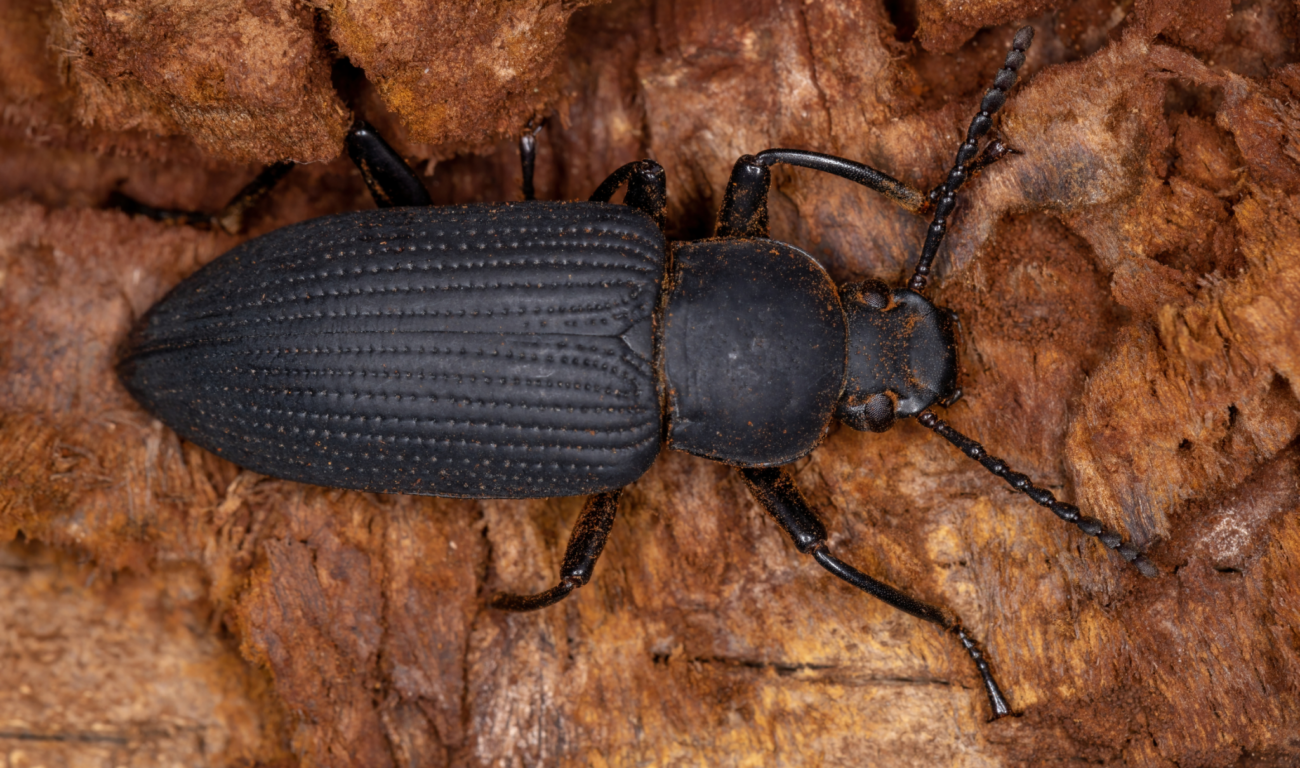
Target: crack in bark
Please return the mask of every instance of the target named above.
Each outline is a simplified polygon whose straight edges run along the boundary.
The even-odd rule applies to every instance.
[[[62,733],[44,733],[24,731],[0,731],[0,739],[10,739],[24,741],[49,742],[102,743],[125,745],[129,743],[127,736],[78,732]]]
[[[839,153],[839,146],[836,140],[832,112],[828,98],[820,82],[818,67],[818,61],[813,42],[807,15],[806,3],[796,3],[796,12],[800,21],[802,37],[804,41],[809,63],[810,79],[816,90],[826,121],[827,138],[830,146],[834,152]]]
[[[204,730],[202,725],[173,728],[143,728],[137,733],[129,735],[120,732],[112,733],[101,733],[82,731],[58,732],[46,732],[23,730],[0,730],[0,740],[7,739],[20,741],[87,744],[98,743],[124,746],[145,741],[160,741],[189,733],[201,736]]]
[[[824,663],[770,661],[737,657],[712,656],[687,657],[680,660],[687,664],[713,665],[745,669],[762,670],[774,670],[778,676],[784,677],[806,671],[819,672],[831,670],[847,670],[851,668],[840,664]],[[853,678],[853,683],[876,685],[914,685],[918,686],[967,687],[946,678],[897,676],[869,676],[860,678]],[[667,657],[655,656],[655,664],[665,664],[671,659]]]
[[[475,566],[474,572],[477,583],[475,591],[475,609],[466,624],[466,632],[461,656],[462,682],[459,693],[461,730],[461,739],[457,744],[444,746],[453,766],[473,753],[471,734],[473,729],[473,713],[470,698],[472,679],[474,670],[471,661],[474,639],[485,618],[491,593],[489,585],[493,572],[492,564],[494,553],[489,531],[489,521],[481,499],[473,505],[479,519],[475,524],[483,543],[483,557]]]

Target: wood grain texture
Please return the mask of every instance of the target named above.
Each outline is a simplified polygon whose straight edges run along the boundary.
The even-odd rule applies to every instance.
[[[967,121],[1004,56],[1014,25],[977,30],[1032,15],[1038,36],[997,130],[1018,151],[964,187],[932,296],[961,315],[962,400],[943,416],[1046,487],[1145,546],[1163,575],[1147,580],[910,421],[881,436],[838,429],[794,471],[846,561],[957,614],[985,645],[1018,716],[991,723],[970,661],[941,631],[865,598],[799,556],[727,467],[671,452],[627,492],[593,582],[551,610],[512,616],[485,607],[494,590],[538,591],[553,585],[580,499],[475,502],[330,491],[254,476],[181,441],[132,402],[112,375],[112,361],[133,320],[168,289],[241,238],[169,227],[100,208],[114,188],[156,205],[216,209],[256,171],[247,160],[299,157],[281,139],[330,157],[347,114],[315,124],[310,142],[253,115],[233,122],[87,122],[80,82],[38,43],[75,5],[4,0],[0,65],[0,540],[23,538],[14,558],[78,563],[114,589],[9,587],[0,690],[49,680],[43,721],[24,694],[0,698],[0,745],[13,764],[38,730],[116,722],[114,734],[157,733],[169,710],[74,697],[125,658],[97,617],[124,606],[148,652],[131,657],[120,700],[148,702],[160,680],[186,691],[185,722],[226,734],[205,751],[178,737],[157,751],[192,764],[337,765],[993,765],[1286,766],[1300,758],[1300,215],[1300,72],[1295,4],[1272,0],[1227,5],[1158,0],[923,4],[940,15],[908,14],[908,4],[630,0],[575,10],[573,3],[518,17],[522,62],[553,55],[538,101],[485,76],[497,35],[466,36],[465,66],[445,65],[457,117],[432,124],[424,98],[394,99],[394,84],[421,83],[423,53],[336,63],[333,51],[378,51],[411,33],[406,22],[359,25],[377,39],[346,42],[324,4],[302,43],[331,73],[278,118],[305,132],[321,98],[357,107],[415,161],[439,203],[519,199],[519,170],[512,142],[492,143],[541,111],[539,197],[582,199],[618,164],[651,155],[668,170],[670,236],[706,237],[735,157],[777,145],[848,155],[926,190],[942,179]],[[803,170],[777,169],[770,208],[773,234],[818,256],[838,281],[872,275],[897,284],[919,253],[925,223],[872,194]],[[296,168],[243,237],[313,216],[369,206],[360,177],[340,158]],[[60,630],[82,660],[32,651],[41,616],[70,616]],[[127,75],[106,67],[103,115],[134,115]],[[69,763],[113,765],[94,744],[58,742]],[[172,109],[201,109],[202,103],[183,77],[166,92]],[[125,37],[119,50],[167,68],[153,42]],[[233,663],[234,648],[244,661],[218,686],[211,671]],[[274,77],[248,98],[289,92]],[[218,28],[212,52],[239,50]],[[496,4],[484,3],[486,21],[505,23]]]

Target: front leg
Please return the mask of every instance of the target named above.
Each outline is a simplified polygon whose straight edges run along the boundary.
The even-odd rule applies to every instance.
[[[736,161],[725,192],[716,227],[717,237],[764,238],[769,237],[767,200],[771,181],[770,167],[777,164],[793,165],[827,173],[852,181],[879,193],[912,213],[920,213],[928,208],[927,198],[919,191],[877,170],[847,159],[810,151],[778,148],[765,150],[755,155],[744,155]]]
[[[739,471],[755,497],[787,533],[801,553],[811,554],[818,564],[835,576],[895,608],[942,627],[957,638],[974,663],[986,690],[992,712],[992,720],[1010,714],[1010,709],[1000,688],[992,675],[990,667],[979,644],[967,634],[959,621],[949,618],[945,613],[861,572],[831,555],[826,540],[826,529],[783,467],[768,468],[744,468]]]

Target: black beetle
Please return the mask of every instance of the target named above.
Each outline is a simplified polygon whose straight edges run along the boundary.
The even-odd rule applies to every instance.
[[[353,127],[347,145],[381,209],[315,219],[248,241],[197,271],[149,311],[128,342],[118,370],[130,393],[181,436],[246,468],[290,480],[366,491],[485,498],[590,495],[566,549],[559,585],[539,595],[498,594],[492,605],[512,611],[551,605],[588,581],[613,522],[621,489],[643,475],[664,445],[738,467],[755,496],[804,553],[842,580],[956,635],[981,674],[995,719],[1010,710],[977,643],[948,615],[858,571],[830,554],[824,527],[782,467],[814,450],[835,417],[858,430],[886,431],[898,417],[914,417],[1016,488],[1151,574],[1155,570],[1135,548],[984,451],[927,409],[957,399],[954,315],[933,305],[922,293],[961,185],[972,173],[1008,153],[998,141],[976,152],[1024,61],[1034,30],[1019,30],[944,183],[927,195],[859,163],[811,152],[777,149],[742,157],[733,169],[713,239],[667,245],[661,230],[666,199],[663,169],[651,160],[630,163],[613,173],[585,203],[531,201],[532,136],[523,140],[525,203],[432,207],[426,190],[398,155],[363,122]],[[769,167],[780,162],[833,173],[878,191],[913,212],[935,214],[909,286],[891,290],[875,279],[836,287],[820,264],[798,248],[767,238]],[[231,207],[240,210],[286,170],[274,165]],[[623,206],[608,201],[626,183]]]

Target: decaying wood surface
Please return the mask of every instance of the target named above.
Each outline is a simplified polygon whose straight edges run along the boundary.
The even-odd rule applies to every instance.
[[[1285,766],[1300,762],[1300,24],[1289,0],[1004,0],[917,2],[680,0],[387,2],[0,0],[0,542],[0,748],[10,765],[996,765]],[[1000,121],[1000,136],[1019,151],[964,188],[935,298],[962,314],[962,399],[945,417],[1053,490],[1147,547],[1162,576],[1147,580],[910,421],[881,436],[837,428],[795,471],[847,561],[957,613],[986,646],[1018,716],[992,723],[969,661],[945,635],[841,585],[797,553],[726,467],[671,453],[625,494],[611,541],[590,585],[549,611],[511,616],[485,608],[492,591],[550,586],[580,499],[482,502],[382,496],[306,487],[250,474],[184,443],[131,402],[112,374],[114,354],[134,319],[179,280],[241,239],[129,217],[103,207],[114,189],[156,205],[215,210],[266,161],[301,160],[242,238],[316,215],[372,206],[340,143],[354,112],[378,124],[423,172],[438,202],[519,199],[514,136],[541,117],[539,188],[542,198],[582,199],[618,164],[649,155],[668,169],[671,235],[707,237],[731,163],[742,153],[783,145],[851,156],[926,189],[938,182],[1017,25],[1027,19],[1038,31],[1025,72]],[[838,179],[779,169],[771,203],[774,235],[807,248],[840,280],[872,275],[897,283],[918,254],[925,223]]]

